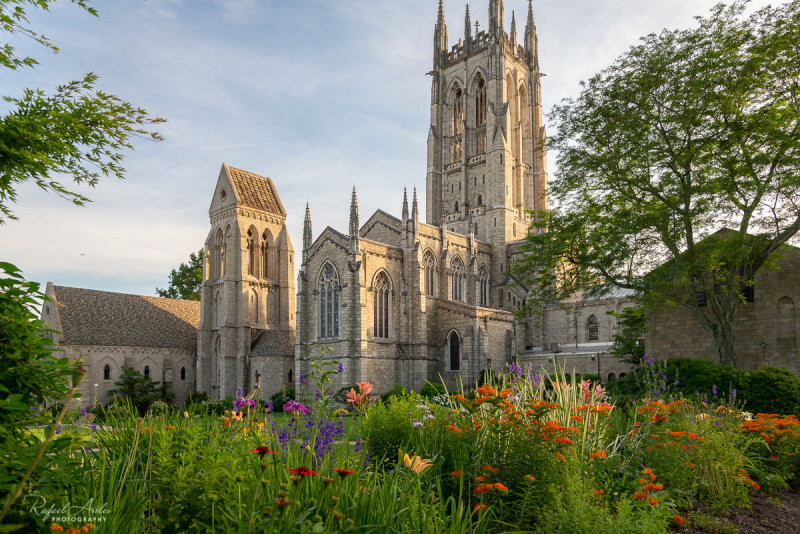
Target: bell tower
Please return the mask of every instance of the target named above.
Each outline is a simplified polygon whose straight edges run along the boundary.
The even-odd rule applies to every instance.
[[[490,0],[486,28],[471,19],[468,5],[465,14],[465,36],[450,46],[441,0],[435,25],[431,99],[431,120],[428,138],[428,163],[426,181],[427,208],[426,222],[433,225],[446,225],[448,230],[465,235],[473,233],[478,240],[503,248],[496,258],[505,257],[505,244],[523,239],[531,222],[530,210],[548,209],[546,157],[544,148],[545,132],[542,115],[541,80],[538,57],[538,40],[530,0],[522,44],[518,44],[515,15],[511,14],[510,33],[506,33],[503,0]]]

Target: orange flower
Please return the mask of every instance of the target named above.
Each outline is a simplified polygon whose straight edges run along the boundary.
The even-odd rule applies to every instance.
[[[755,492],[760,490],[760,486],[757,482],[753,481],[750,482],[750,483]]]
[[[474,505],[472,509],[473,513],[480,513],[486,510],[487,506],[484,504],[479,503]]]
[[[476,482],[482,483],[485,480],[483,476],[476,476],[474,479],[475,483]]]
[[[532,475],[528,474],[527,474],[523,477],[530,482],[534,482],[536,479]]]
[[[451,472],[451,476],[456,477],[460,477],[462,473],[462,470],[459,469]]]
[[[511,395],[511,390],[507,389],[502,389],[498,394],[499,397],[501,398],[505,398]]]
[[[646,482],[644,478],[639,478],[638,480],[638,484],[641,485],[645,485]]]
[[[592,459],[606,459],[607,457],[607,453],[603,450],[598,450],[595,452],[590,454],[589,458]]]
[[[683,517],[677,514],[673,516],[673,522],[677,525],[682,525],[685,521]]]
[[[474,488],[473,492],[477,495],[479,495],[486,492],[489,488],[483,485],[482,485]]]
[[[489,471],[495,473],[499,471],[499,469],[495,468],[494,468],[488,464],[483,464],[481,468],[484,471]]]
[[[668,435],[672,437],[680,437],[686,435],[686,432],[684,431],[667,431]]]
[[[562,444],[571,445],[574,443],[568,438],[560,437],[560,438],[555,439],[556,443]]]
[[[599,496],[604,494],[604,490],[603,489],[599,489],[595,491],[595,496]]]
[[[637,491],[633,493],[633,495],[634,499],[639,500],[644,499],[646,496],[647,495],[641,492]]]
[[[651,496],[649,497],[648,498],[648,503],[652,506],[657,506],[659,503],[659,501],[655,498]]]
[[[563,461],[565,460],[565,457],[561,454],[557,452],[553,454],[560,460]]]
[[[494,484],[494,489],[495,489],[501,492],[507,492],[510,490],[506,486],[499,482],[498,482]]]

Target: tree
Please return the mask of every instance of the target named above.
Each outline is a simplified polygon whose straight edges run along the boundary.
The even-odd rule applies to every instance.
[[[122,159],[124,151],[132,148],[132,139],[138,137],[160,140],[159,134],[148,127],[163,121],[118,98],[95,89],[96,75],[89,73],[82,79],[58,87],[51,96],[42,91],[25,89],[19,97],[5,97],[8,111],[0,116],[0,224],[15,218],[10,207],[17,199],[16,186],[30,180],[43,189],[54,192],[78,205],[89,201],[86,197],[58,181],[61,175],[77,184],[93,186],[104,176],[123,177]],[[43,530],[42,518],[37,518],[21,507],[11,508],[19,494],[10,491],[28,479],[28,488],[39,490],[45,485],[55,486],[54,495],[67,494],[64,490],[70,483],[66,462],[81,461],[73,454],[75,441],[62,435],[43,445],[24,427],[36,424],[56,424],[44,410],[35,408],[45,400],[64,399],[71,390],[67,384],[76,371],[62,355],[56,356],[44,324],[36,319],[35,306],[47,297],[40,293],[38,284],[25,281],[18,268],[0,261],[0,384],[0,494],[7,495],[2,516],[18,525],[3,524],[3,532],[23,528],[27,531]],[[0,31],[29,37],[52,51],[58,50],[48,39],[28,26],[27,9],[47,10],[56,0],[0,0]],[[31,68],[38,64],[34,58],[17,56],[11,43],[0,43],[0,67],[12,69]],[[85,0],[70,0],[92,15],[98,15]],[[35,466],[36,472],[28,478]]]
[[[619,333],[613,336],[613,345],[609,351],[627,363],[637,364],[641,363],[644,352],[643,346],[641,342],[644,336],[646,329],[646,325],[644,309],[642,306],[634,306],[621,309],[620,311],[611,310],[606,313],[616,318],[619,329]]]
[[[713,339],[721,363],[735,363],[733,318],[756,274],[800,228],[800,0],[778,7],[768,7],[746,16],[746,0],[716,7],[693,28],[648,35],[605,70],[583,84],[579,98],[561,103],[553,112],[559,133],[550,141],[558,154],[558,177],[550,191],[561,211],[537,213],[524,259],[516,264],[514,274],[532,289],[533,302],[550,301],[601,292],[610,285],[636,290],[649,308],[673,303],[687,307]],[[707,295],[708,314],[696,296]],[[732,231],[711,232],[726,225]]]
[[[140,416],[144,416],[150,406],[154,401],[159,400],[170,403],[174,400],[174,395],[170,392],[168,383],[157,383],[147,376],[143,376],[137,371],[129,367],[122,367],[122,373],[120,379],[113,384],[117,387],[109,391],[109,395],[113,395],[118,402],[130,402],[132,406],[136,408]]]
[[[190,253],[190,258],[188,263],[181,263],[177,269],[172,269],[169,276],[169,285],[167,289],[156,288],[156,292],[160,297],[178,299],[191,300],[200,301],[200,292],[203,280],[203,267],[204,251],[202,248],[196,253]]]
[[[124,150],[133,148],[131,142],[136,136],[160,141],[162,136],[148,128],[164,119],[149,116],[146,111],[95,88],[96,75],[90,72],[82,79],[58,86],[51,96],[40,90],[25,89],[20,97],[4,97],[11,106],[10,111],[0,117],[0,225],[8,219],[15,219],[10,206],[17,200],[16,185],[30,180],[44,190],[54,192],[78,205],[88,202],[88,198],[58,181],[58,175],[68,176],[75,184],[96,185],[102,176],[124,177],[124,169],[121,165]],[[56,0],[0,0],[0,29],[9,33],[25,35],[54,51],[59,50],[47,38],[28,27],[26,6],[47,10]],[[13,69],[32,67],[38,63],[33,57],[17,57],[12,44],[0,44],[0,65]],[[93,15],[98,16],[85,0],[70,0]]]

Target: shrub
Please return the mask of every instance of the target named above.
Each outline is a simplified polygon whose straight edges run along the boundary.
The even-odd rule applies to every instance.
[[[441,383],[437,383],[428,382],[419,390],[419,395],[427,399],[431,399],[436,396],[446,393],[446,387]]]
[[[271,395],[270,399],[273,404],[273,412],[283,412],[283,405],[287,403],[290,400],[295,400],[296,396],[295,389],[286,387],[282,389]]]
[[[753,413],[774,413],[786,415],[800,415],[800,380],[794,374],[787,370],[773,367],[765,367],[755,372],[745,371],[741,373],[742,377],[740,381],[738,396],[744,403],[744,408]]]
[[[362,431],[366,440],[366,446],[369,457],[377,466],[386,468],[398,459],[399,450],[411,439],[413,429],[411,419],[408,414],[413,411],[415,405],[414,398],[410,396],[401,397],[394,397],[391,403],[385,405],[381,400],[369,411],[369,415],[362,424]]]
[[[400,384],[396,384],[388,391],[380,396],[380,400],[384,403],[388,403],[392,397],[400,397],[408,393],[407,392],[406,388]]]

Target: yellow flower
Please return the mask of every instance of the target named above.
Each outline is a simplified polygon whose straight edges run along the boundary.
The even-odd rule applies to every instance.
[[[423,459],[420,457],[415,455],[409,456],[408,454],[404,454],[403,461],[406,467],[418,474],[420,473],[432,465],[432,461],[428,459]]]

